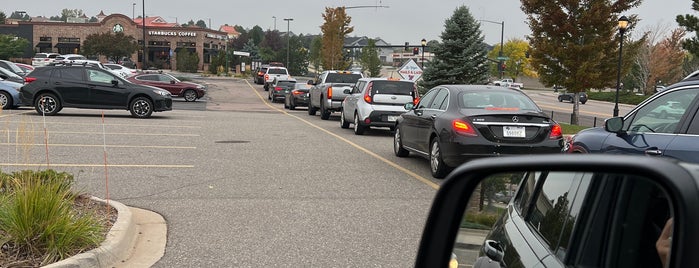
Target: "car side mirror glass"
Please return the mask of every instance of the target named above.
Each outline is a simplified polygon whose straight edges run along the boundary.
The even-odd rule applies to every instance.
[[[309,85],[315,85],[315,84],[314,80],[308,80],[307,83]]]
[[[404,109],[407,110],[412,110],[414,108],[414,104],[412,103],[408,103],[404,104]]]
[[[622,117],[614,117],[606,120],[604,126],[606,131],[614,133],[620,133],[622,130],[624,123],[624,121]]]
[[[591,261],[601,261],[609,256],[600,255],[598,249],[604,247],[616,254],[610,259],[612,267],[635,266],[642,263],[655,267],[666,267],[673,257],[674,247],[685,244],[677,241],[678,220],[694,213],[694,207],[679,211],[672,201],[699,194],[692,170],[697,168],[657,158],[627,155],[575,154],[513,156],[472,160],[456,168],[438,187],[422,236],[415,267],[444,267],[457,260],[459,267],[516,267],[528,265],[545,267],[546,262],[538,257],[541,252],[532,249],[542,250],[563,262],[574,252],[575,256]],[[689,193],[680,193],[678,185],[693,185]]]
[[[352,91],[349,89],[344,89],[343,92],[345,94],[351,94]]]
[[[111,84],[115,87],[117,87],[119,85],[119,81],[117,80],[111,80]]]
[[[175,84],[176,83],[175,80],[170,80],[170,84]]]

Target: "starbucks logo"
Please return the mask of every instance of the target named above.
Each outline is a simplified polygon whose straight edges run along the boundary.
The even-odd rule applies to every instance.
[[[124,32],[123,31],[124,29],[122,25],[118,24],[115,24],[112,29],[114,33]]]

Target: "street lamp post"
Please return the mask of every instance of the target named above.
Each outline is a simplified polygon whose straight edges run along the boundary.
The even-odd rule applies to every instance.
[[[287,21],[287,37],[286,35],[287,41],[287,56],[286,67],[289,68],[289,61],[290,47],[289,48],[290,41],[289,43],[290,37],[290,21],[293,21],[293,18],[284,18],[285,21]]]
[[[134,3],[136,2],[132,3],[132,20],[136,19],[135,18],[135,9],[136,3]]]
[[[503,60],[504,40],[504,21],[499,22],[487,20],[478,20],[480,21],[492,23],[501,25],[501,35],[500,46],[500,50],[498,54],[498,63],[499,77],[501,81],[505,73],[503,72],[506,71],[502,68],[503,64]]]
[[[276,16],[272,16],[272,17],[274,21],[274,25],[273,23],[274,27],[273,25],[274,28],[272,29],[276,31],[276,18],[277,20]]]
[[[424,65],[425,57],[424,58],[425,47],[427,43],[426,39],[423,38],[421,41],[422,52],[421,59],[421,68],[424,69]]]
[[[147,57],[146,36],[146,25],[145,20],[146,22],[145,9],[145,0],[142,0],[142,14],[143,12],[142,21],[143,39],[142,50],[143,48],[142,57],[142,70],[145,70],[147,65]]]
[[[615,99],[615,104],[613,112],[613,117],[617,117],[619,113],[618,102],[619,97],[619,93],[621,86],[621,76],[622,60],[623,38],[625,31],[627,28],[629,23],[629,19],[625,16],[621,16],[618,21],[619,35],[619,48],[617,80]]]

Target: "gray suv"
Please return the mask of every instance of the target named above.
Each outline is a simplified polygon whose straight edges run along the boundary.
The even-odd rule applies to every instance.
[[[403,106],[407,103],[413,103],[418,95],[416,86],[414,82],[410,80],[403,80],[387,78],[361,78],[351,89],[347,89],[342,93],[349,94],[342,103],[342,110],[340,118],[340,123],[342,128],[349,128],[350,124],[354,124],[354,133],[357,135],[362,135],[365,129],[371,127],[389,127],[392,131],[399,116],[407,111]]]

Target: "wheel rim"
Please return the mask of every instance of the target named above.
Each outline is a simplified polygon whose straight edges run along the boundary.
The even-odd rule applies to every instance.
[[[138,115],[139,116],[144,116],[148,114],[149,113],[151,108],[149,103],[146,101],[141,99],[134,102],[133,107],[134,113]]]
[[[346,125],[345,122],[344,112],[341,112],[341,125],[344,126]]]
[[[397,152],[398,152],[401,146],[401,141],[400,132],[398,128],[395,129],[394,142],[394,151]]]
[[[196,93],[194,91],[188,90],[190,91],[185,92],[185,100],[188,101],[192,101],[196,100]]]
[[[53,97],[49,96],[43,96],[40,100],[40,104],[39,104],[44,113],[50,113],[56,110],[57,106],[56,100]]]
[[[358,132],[359,128],[359,124],[358,117],[355,113],[354,118],[354,128],[355,132]]]
[[[0,94],[0,107],[1,107],[5,108],[8,103],[8,99],[6,95],[4,94]]]
[[[431,167],[433,171],[436,171],[438,169],[440,160],[439,161],[440,153],[440,149],[438,143],[439,142],[434,142],[432,146],[430,157]]]

